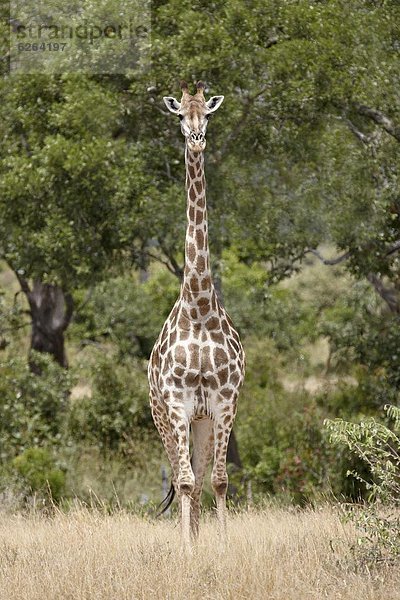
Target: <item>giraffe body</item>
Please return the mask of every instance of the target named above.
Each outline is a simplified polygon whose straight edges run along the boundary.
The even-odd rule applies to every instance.
[[[213,98],[206,104],[200,84],[196,95],[191,97],[183,83],[183,97],[178,109],[186,142],[185,160],[186,164],[187,220],[184,275],[179,297],[165,323],[152,351],[149,364],[150,401],[154,422],[160,434],[172,468],[173,484],[180,501],[183,545],[190,548],[190,528],[195,536],[198,532],[200,499],[206,468],[213,456],[214,460],[211,479],[217,502],[217,509],[221,526],[225,529],[225,509],[228,478],[226,471],[226,455],[229,438],[236,413],[238,393],[244,377],[244,355],[239,336],[218,297],[212,281],[209,260],[204,168],[205,126],[204,122],[208,105],[218,97]],[[189,446],[190,429],[192,431],[193,453],[191,461]],[[165,101],[171,111],[171,101],[178,102],[168,97]]]

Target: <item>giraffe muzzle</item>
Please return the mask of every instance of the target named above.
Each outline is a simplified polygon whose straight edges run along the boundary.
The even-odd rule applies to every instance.
[[[201,152],[205,149],[206,145],[206,140],[204,134],[201,132],[195,133],[197,132],[191,132],[187,139],[187,143],[189,147],[190,150],[194,152]]]

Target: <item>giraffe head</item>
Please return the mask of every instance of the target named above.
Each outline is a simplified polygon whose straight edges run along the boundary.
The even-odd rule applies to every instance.
[[[212,96],[207,102],[204,97],[204,84],[198,81],[196,93],[192,96],[189,92],[187,82],[181,81],[182,97],[181,102],[179,102],[173,97],[163,97],[164,101],[168,109],[179,117],[181,125],[181,130],[186,140],[189,149],[194,152],[201,152],[205,149],[206,143],[205,137],[209,115],[217,110],[222,103],[224,96]]]

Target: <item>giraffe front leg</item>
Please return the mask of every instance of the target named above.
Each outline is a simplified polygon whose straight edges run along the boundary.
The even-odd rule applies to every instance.
[[[211,477],[211,483],[215,495],[217,512],[217,516],[219,524],[221,540],[223,546],[225,545],[226,537],[226,497],[228,485],[228,476],[226,466],[226,458],[229,439],[233,424],[236,412],[236,399],[231,403],[223,405],[214,419],[214,462]]]
[[[190,525],[191,503],[191,499],[195,484],[195,479],[190,460],[189,443],[189,420],[183,407],[169,404],[169,419],[176,443],[178,462],[177,493],[180,501],[181,523],[181,535],[183,552],[191,553]]]

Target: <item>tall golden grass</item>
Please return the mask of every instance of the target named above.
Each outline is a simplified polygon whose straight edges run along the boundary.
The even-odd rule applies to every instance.
[[[377,599],[393,600],[400,598],[400,573],[393,571],[354,571],[348,552],[356,537],[351,525],[342,526],[337,513],[332,509],[298,511],[273,508],[258,512],[231,514],[228,521],[229,542],[226,551],[221,551],[215,519],[207,517],[202,524],[199,540],[192,557],[183,557],[180,552],[179,528],[171,521],[150,521],[121,512],[110,516],[80,508],[67,514],[57,513],[49,518],[0,515],[0,599],[5,600],[78,600],[195,599],[236,600],[243,599],[306,600]]]

